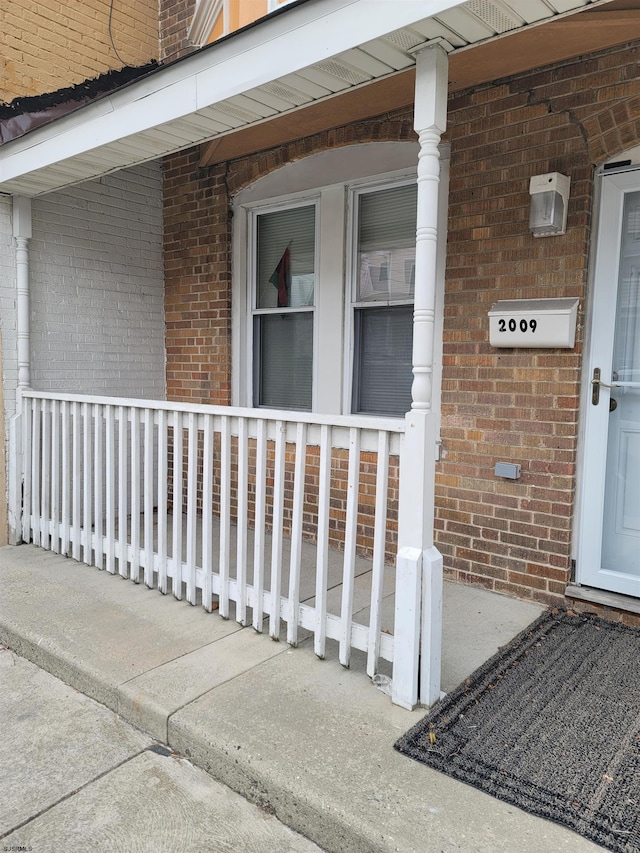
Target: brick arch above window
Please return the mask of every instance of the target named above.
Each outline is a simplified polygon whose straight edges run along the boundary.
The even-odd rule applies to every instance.
[[[295,160],[272,169],[256,178],[237,192],[232,192],[234,204],[246,204],[287,194],[302,192],[331,184],[346,184],[356,180],[399,170],[417,169],[419,147],[417,142],[370,142],[330,149],[315,151],[304,158]]]
[[[234,195],[258,180],[277,170],[321,152],[369,143],[413,142],[417,144],[417,138],[413,129],[413,108],[406,108],[385,116],[336,128],[296,140],[268,150],[228,163],[227,182],[230,194]]]

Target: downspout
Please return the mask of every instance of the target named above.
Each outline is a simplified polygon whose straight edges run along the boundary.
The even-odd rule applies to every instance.
[[[414,128],[419,137],[418,188],[413,335],[413,364],[412,407],[405,419],[405,432],[400,458],[398,541],[396,572],[394,655],[392,698],[394,703],[412,709],[416,704],[433,705],[440,697],[443,570],[442,556],[434,545],[435,464],[437,455],[438,417],[433,404],[434,344],[437,282],[438,216],[438,189],[440,177],[439,146],[446,124],[448,75],[447,53],[440,46],[431,46],[417,53],[414,119]]]
[[[18,381],[16,395],[16,411],[10,420],[9,431],[10,438],[9,495],[9,544],[19,544],[23,541],[22,530],[23,471],[22,456],[22,433],[23,411],[22,391],[30,387],[30,358],[29,253],[28,244],[32,234],[31,199],[26,197],[13,196],[13,231],[15,251],[16,276],[17,349]]]

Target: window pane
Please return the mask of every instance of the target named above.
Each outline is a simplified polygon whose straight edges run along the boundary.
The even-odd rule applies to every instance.
[[[269,308],[310,306],[314,304],[315,272],[314,268],[315,250],[315,205],[257,215],[257,300],[256,307],[260,309]]]
[[[310,410],[312,403],[313,329],[313,312],[288,313],[284,314],[270,314],[255,316],[254,321],[254,351],[258,357],[254,385],[256,398],[254,404],[277,408]]]
[[[402,416],[411,408],[412,362],[412,338],[413,306],[403,306],[355,309],[355,330],[356,352],[353,407],[355,413],[376,414],[390,416]]]
[[[416,183],[359,195],[358,209],[358,233],[357,252],[358,276],[357,301],[404,299],[410,298],[414,293],[417,187]]]

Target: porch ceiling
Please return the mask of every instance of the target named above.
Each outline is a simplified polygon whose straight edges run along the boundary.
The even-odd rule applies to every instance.
[[[0,147],[0,192],[33,196],[59,189],[204,142],[203,163],[214,163],[413,102],[413,69],[416,51],[430,44],[441,44],[450,54],[450,85],[457,89],[640,37],[640,0],[469,0],[463,3],[448,0],[376,0],[374,16],[367,0],[314,0],[291,7],[100,99]]]

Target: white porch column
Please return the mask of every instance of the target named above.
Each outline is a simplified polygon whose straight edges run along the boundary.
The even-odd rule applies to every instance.
[[[13,232],[15,241],[16,263],[17,321],[18,388],[26,388],[30,387],[30,338],[29,315],[29,257],[28,242],[32,235],[31,212],[31,198],[16,196],[13,199]]]
[[[432,396],[433,376],[438,226],[439,143],[446,126],[448,67],[447,53],[436,45],[417,53],[414,126],[419,137],[418,190],[413,337],[413,362],[412,409],[406,416],[405,434],[400,463],[398,552],[396,568],[396,589],[393,688],[393,702],[410,709],[419,703],[431,706],[440,696],[442,613],[442,557],[433,544],[435,474],[437,423]]]
[[[16,396],[16,413],[10,420],[9,439],[10,443],[9,486],[9,540],[11,544],[18,544],[21,540],[22,484],[22,406],[21,391],[30,387],[30,349],[29,256],[28,243],[32,235],[31,198],[14,196],[13,201],[13,234],[15,242],[16,276],[16,306],[18,382]]]

